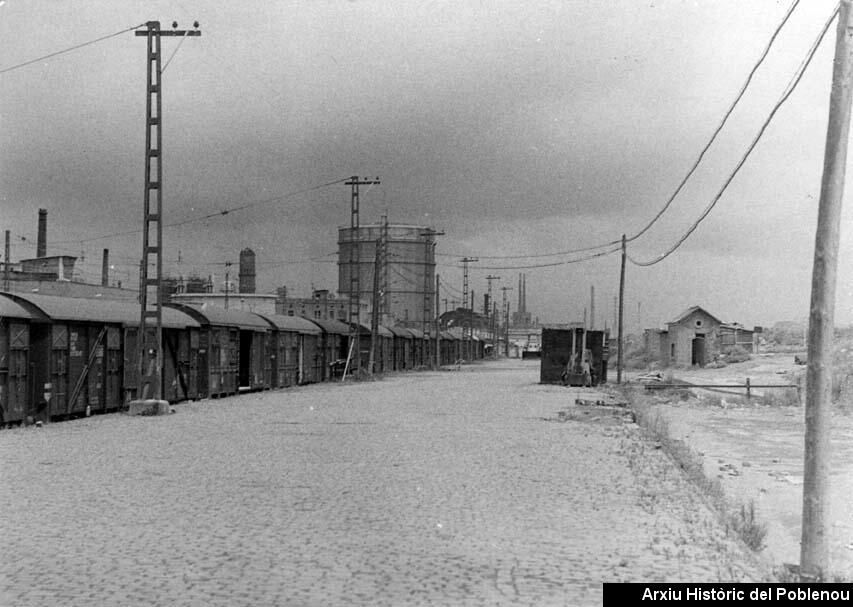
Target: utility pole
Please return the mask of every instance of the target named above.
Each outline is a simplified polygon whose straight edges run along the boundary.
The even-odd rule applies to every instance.
[[[806,400],[805,409],[805,449],[800,573],[804,578],[819,580],[829,571],[829,488],[832,367],[832,344],[834,336],[834,317],[841,216],[853,92],[853,7],[850,0],[841,0],[838,24],[824,163],[815,242],[810,309]]]
[[[470,345],[471,321],[471,316],[469,308],[468,273],[468,263],[480,261],[476,258],[472,258],[466,257],[461,260],[463,264],[463,313],[465,314],[463,324],[463,349],[465,360],[470,360]]]
[[[4,266],[4,291],[9,292],[10,286],[10,231],[6,229],[5,234],[5,243]]]
[[[435,368],[439,369],[441,365],[441,359],[440,354],[441,350],[440,321],[439,304],[438,306],[440,291],[440,276],[436,273],[435,282],[435,308],[434,325],[436,337]]]
[[[499,340],[497,335],[498,325],[498,311],[497,304],[493,301],[492,306],[491,322],[493,347],[492,350],[492,358],[495,359],[497,358],[497,347]]]
[[[493,317],[491,313],[492,303],[492,285],[493,281],[500,280],[501,276],[494,276],[490,274],[486,276],[488,286],[488,299],[485,312],[489,321],[489,325],[492,345],[493,355],[496,345]]]
[[[177,22],[173,23],[173,30],[161,31],[159,21],[148,21],[146,31],[136,31],[134,35],[147,37],[147,63],[145,185],[143,203],[143,234],[140,285],[140,321],[137,337],[139,380],[137,399],[143,401],[149,399],[160,401],[157,411],[169,409],[162,406],[163,383],[162,312],[163,297],[162,286],[162,256],[163,252],[162,229],[163,224],[162,185],[162,92],[161,37],[166,36],[188,37],[201,35],[196,21],[193,30],[177,30]],[[149,277],[149,265],[153,262],[156,269],[155,277]]]
[[[591,285],[590,290],[590,305],[589,322],[589,326],[590,330],[594,330],[595,324],[595,287]]]
[[[227,260],[224,265],[225,265],[225,288],[224,292],[225,294],[224,303],[224,307],[226,310],[229,309],[229,295],[230,285],[229,281],[230,277],[230,267],[233,263]]]
[[[618,319],[617,370],[617,384],[621,384],[622,380],[623,356],[623,337],[624,339],[623,324],[624,296],[625,274],[626,258],[627,254],[626,250],[627,242],[626,235],[622,235],[621,248],[622,253],[621,256],[620,285],[619,294]]]
[[[434,358],[431,354],[432,342],[431,334],[432,334],[431,328],[433,312],[438,307],[437,290],[433,293],[432,288],[432,281],[431,274],[435,274],[435,250],[436,244],[434,237],[446,234],[442,231],[438,231],[429,229],[421,233],[425,240],[424,249],[425,261],[423,270],[424,276],[424,285],[423,316],[422,320],[423,326],[423,331],[426,338],[427,350],[425,357],[425,361],[432,366]],[[438,336],[436,333],[436,349],[437,345]],[[428,271],[431,266],[432,272]]]
[[[513,288],[505,286],[500,288],[503,292],[502,303],[502,310],[504,314],[504,323],[505,345],[505,356],[509,357],[509,304],[507,296],[507,291],[513,290]]]
[[[361,291],[360,280],[361,269],[360,248],[359,185],[377,185],[381,183],[378,177],[373,180],[361,179],[353,175],[345,184],[351,186],[351,218],[349,264],[349,307],[350,341],[355,358],[352,362],[352,374],[356,375],[360,368],[361,353],[360,348],[360,331],[361,327],[360,302]]]
[[[379,327],[379,293],[380,277],[382,254],[382,240],[380,236],[375,245],[375,255],[373,277],[371,320],[371,336],[368,366],[368,373],[371,377],[374,373],[374,369]]]

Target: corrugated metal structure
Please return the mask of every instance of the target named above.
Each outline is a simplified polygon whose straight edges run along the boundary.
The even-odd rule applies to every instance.
[[[373,280],[377,243],[384,233],[386,239],[385,262],[379,283],[385,286],[383,298],[380,303],[380,310],[387,324],[413,326],[423,323],[424,317],[425,301],[432,301],[435,279],[434,230],[424,226],[390,224],[386,226],[376,224],[363,226],[356,231],[352,228],[340,228],[338,243],[339,286],[338,291],[343,294],[349,294],[353,273],[358,271],[359,297],[372,303],[373,293]],[[433,319],[435,310],[431,304],[426,319]],[[359,255],[350,259],[355,247]]]

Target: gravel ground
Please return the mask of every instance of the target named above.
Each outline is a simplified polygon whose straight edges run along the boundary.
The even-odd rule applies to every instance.
[[[0,605],[598,605],[603,581],[713,581],[760,580],[766,574],[749,551],[726,536],[719,521],[668,458],[622,414],[573,406],[578,390],[538,384],[538,362],[515,360],[469,366],[458,372],[411,373],[362,384],[325,384],[177,405],[175,415],[152,418],[112,415],[0,432],[0,506],[3,541]]]
[[[755,502],[758,519],[767,524],[768,530],[766,553],[776,566],[799,563],[802,514],[804,441],[803,409],[798,407],[730,406],[726,409],[701,405],[693,401],[658,405],[658,409],[667,417],[672,437],[683,440],[702,456],[706,474],[721,479],[727,496],[740,503]],[[853,426],[853,415],[839,412],[833,415],[831,447],[832,452],[831,501],[830,555],[832,572],[846,579],[853,579]]]
[[[732,392],[693,389],[704,402],[695,399],[666,402],[661,394],[658,409],[667,418],[673,438],[681,439],[702,456],[706,475],[720,478],[727,496],[740,503],[754,502],[759,517],[768,527],[765,554],[774,565],[797,564],[800,558],[804,445],[804,410],[802,406],[763,406],[759,398],[745,404],[744,390]],[[853,402],[843,402],[833,408],[832,433],[830,560],[833,573],[853,580],[853,465]],[[750,360],[716,369],[700,368],[672,370],[675,377],[695,384],[712,383],[743,384],[748,377],[753,384],[804,383],[806,367],[793,364],[794,353],[760,355]],[[628,378],[635,378],[638,373],[632,372]],[[757,394],[769,391],[758,389]]]

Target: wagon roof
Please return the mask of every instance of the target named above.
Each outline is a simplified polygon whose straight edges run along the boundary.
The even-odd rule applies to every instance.
[[[327,333],[344,335],[348,335],[350,331],[349,325],[338,320],[332,319],[312,319],[311,322],[319,326]]]
[[[378,325],[378,335],[382,337],[393,337],[394,335],[389,329],[381,325]],[[360,329],[360,333],[364,333],[371,334],[371,327],[364,324],[359,324]],[[351,323],[351,325],[355,325],[357,323]]]
[[[268,331],[270,327],[268,322],[255,313],[236,310],[228,310],[205,304],[199,306],[186,304],[168,303],[169,307],[185,312],[194,318],[202,325],[211,325]]]
[[[17,302],[5,293],[0,294],[0,317],[9,317],[23,319],[35,320],[47,319],[41,314],[34,308],[28,308]]]
[[[257,314],[265,319],[276,328],[281,330],[306,334],[319,335],[321,331],[320,327],[313,322],[302,317],[272,314]]]
[[[406,339],[412,339],[413,337],[409,331],[402,327],[389,327],[389,329],[396,337],[400,337]]]
[[[140,319],[140,307],[137,303],[124,300],[92,299],[44,295],[40,294],[24,294],[7,294],[19,302],[33,306],[52,320],[116,323],[128,326],[138,326]],[[163,307],[162,326],[168,328],[198,327],[200,325],[190,316],[180,311]]]

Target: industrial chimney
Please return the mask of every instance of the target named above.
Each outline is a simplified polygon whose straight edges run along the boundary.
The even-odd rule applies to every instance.
[[[245,248],[240,252],[239,265],[239,293],[255,293],[256,289],[255,282],[255,253],[249,248]]]
[[[106,287],[109,286],[109,249],[105,248],[103,250],[102,273],[102,286]]]
[[[38,222],[37,245],[36,257],[41,258],[46,256],[47,225],[47,209],[38,209]]]

